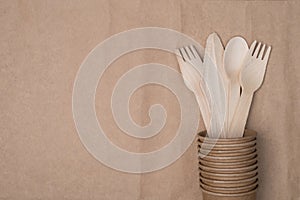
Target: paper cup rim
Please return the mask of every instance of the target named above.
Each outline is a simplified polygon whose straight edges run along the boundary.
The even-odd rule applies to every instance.
[[[243,137],[231,138],[211,138],[207,137],[207,132],[206,130],[199,133],[198,134],[199,139],[200,139],[208,143],[218,144],[235,143],[239,143],[241,142],[255,140],[257,135],[257,132],[253,130],[247,129],[245,129]]]
[[[203,192],[210,195],[214,196],[227,197],[237,197],[250,195],[256,192],[258,187],[258,184],[254,189],[248,192],[242,193],[231,194],[219,193],[208,191],[204,189],[204,188],[200,186],[202,191]]]
[[[231,150],[229,149],[244,148],[250,148],[256,145],[256,140],[251,140],[253,141],[248,141],[244,143],[228,144],[219,144],[215,143],[217,144],[209,143],[202,143],[198,141],[198,142],[200,146],[200,148],[208,149],[210,149],[208,150],[213,149],[211,150],[220,148],[224,149],[228,149]]]
[[[201,147],[198,151],[198,153],[202,153],[202,152],[210,156],[218,156],[222,157],[227,156],[239,156],[248,154],[252,153],[256,151],[256,146],[251,146],[253,147],[243,149],[233,150],[225,151],[227,150],[213,150],[215,149],[210,150],[202,148]]]
[[[246,166],[248,167],[232,168],[228,168],[226,169],[222,168],[206,167],[208,166],[199,165],[199,170],[202,170],[211,172],[228,173],[235,173],[240,174],[251,171],[258,169],[258,165],[257,161],[254,165]]]
[[[205,185],[205,187],[218,190],[223,190],[230,191],[241,190],[250,188],[254,186],[258,186],[258,181],[257,181],[252,184],[244,186],[228,188],[222,187],[217,187],[211,186],[206,184],[201,181],[200,182],[201,187],[203,185]]]
[[[206,161],[208,159],[214,160],[218,160],[217,162],[221,160],[221,161],[223,160],[227,160],[225,161],[230,160],[228,161],[233,160],[243,160],[247,158],[251,158],[257,156],[257,150],[255,150],[255,151],[249,154],[237,156],[213,156],[202,154],[201,152],[197,153],[199,154],[199,158],[201,159],[205,159],[206,157]]]
[[[224,180],[215,180],[204,178],[204,177],[200,175],[200,180],[205,180],[203,181],[211,182],[212,184],[216,183],[217,184],[231,184],[246,183],[253,180],[253,181],[257,181],[258,179],[258,175],[255,176],[250,178],[236,181],[237,180],[232,181],[226,180],[228,181]]]
[[[242,173],[237,173],[239,174],[234,173],[230,174],[226,173],[216,173],[202,170],[201,169],[199,173],[205,173],[210,176],[228,177],[236,177],[240,175],[248,175],[255,174],[255,176],[258,175],[258,168],[254,169],[254,170]]]
[[[216,162],[212,161],[204,160],[203,159],[199,160],[198,164],[200,165],[200,164],[205,166],[217,168],[221,168],[236,167],[240,167],[240,166],[244,167],[249,166],[254,164],[259,161],[257,160],[258,156],[255,156],[255,157],[248,160],[241,161],[237,162]]]

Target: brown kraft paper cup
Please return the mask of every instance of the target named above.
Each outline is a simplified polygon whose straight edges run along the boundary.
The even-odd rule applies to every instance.
[[[231,188],[226,188],[214,187],[206,185],[201,182],[200,183],[201,188],[209,192],[219,193],[224,194],[237,194],[250,192],[257,188],[258,184],[258,182],[256,182],[250,185],[241,187]]]
[[[256,140],[256,132],[251,130],[245,130],[244,136],[240,138],[216,139],[206,137],[206,133],[205,131],[198,134],[198,148],[200,187],[202,190],[204,200],[256,200],[256,192],[258,185],[258,176],[257,171],[258,165],[257,161]]]
[[[240,138],[227,138],[229,139],[224,138],[214,139],[216,138],[211,138],[207,137],[207,132],[205,131],[201,132],[198,134],[199,138],[198,141],[201,143],[205,142],[206,143],[221,144],[235,144],[244,143],[252,141],[256,139],[256,132],[248,129],[246,129],[244,133],[244,136]]]
[[[201,165],[211,167],[224,169],[231,168],[239,168],[244,167],[251,166],[256,163],[257,163],[257,156],[253,158],[248,160],[238,162],[230,163],[220,162],[216,162],[201,160],[200,158],[199,165]]]
[[[219,193],[208,191],[202,188],[201,187],[203,195],[203,200],[256,200],[256,196],[257,186],[256,188],[248,192],[235,194],[229,194]]]

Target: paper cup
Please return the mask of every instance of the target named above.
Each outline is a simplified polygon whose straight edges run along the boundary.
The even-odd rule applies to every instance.
[[[236,144],[248,142],[256,139],[256,135],[257,135],[255,131],[250,130],[246,129],[244,133],[244,137],[238,138],[220,138],[216,139],[207,137],[207,132],[205,131],[199,133],[198,136],[199,140],[201,143],[206,142],[204,143],[222,144]]]
[[[248,167],[236,168],[217,168],[209,167],[201,165],[199,165],[199,169],[207,172],[218,173],[226,173],[230,174],[243,173],[255,170],[258,168],[258,164],[256,163],[255,165],[247,166]]]
[[[210,156],[215,156],[220,157],[218,156],[225,157],[231,157],[238,156],[247,155],[254,152],[256,150],[256,146],[252,146],[252,147],[244,149],[234,150],[225,151],[219,150],[208,150],[199,148],[198,153],[199,153]]]
[[[235,150],[250,148],[256,145],[256,140],[254,140],[249,142],[234,144],[218,144],[204,143],[200,143],[199,141],[199,145],[198,148],[200,149],[202,148],[206,150],[221,150],[225,151],[230,150],[228,151]]]
[[[217,173],[209,172],[202,170],[199,172],[201,176],[208,179],[217,180],[230,180],[228,181],[241,180],[251,178],[257,176],[258,172],[258,169],[253,170],[248,172],[240,173],[227,174],[229,173]]]
[[[203,200],[256,200],[256,197],[257,185],[256,188],[248,192],[235,194],[229,194],[213,192],[206,190],[205,189],[201,187],[201,188],[203,195]]]
[[[214,187],[229,188],[244,187],[250,185],[254,183],[258,180],[258,176],[257,176],[250,178],[236,181],[222,180],[215,180],[204,178],[204,177],[200,175],[200,182],[201,182],[207,185]]]
[[[225,194],[237,194],[249,192],[257,188],[258,184],[258,182],[256,182],[250,185],[241,187],[230,188],[218,187],[214,187],[206,185],[201,182],[200,181],[200,186],[205,190],[211,192]]]
[[[254,152],[246,155],[236,156],[211,156],[200,153],[199,154],[199,158],[202,160],[216,162],[231,163],[243,161],[255,158],[257,156],[257,152],[256,151]]]
[[[257,161],[257,156],[251,159],[242,161],[234,162],[218,162],[208,161],[201,159],[199,160],[199,164],[200,164],[204,166],[212,167],[217,168],[238,168],[250,166],[256,163]]]
[[[256,145],[256,132],[250,130],[246,130],[244,136],[240,138],[218,139],[206,138],[206,132],[202,132],[198,134],[198,148],[199,168],[200,186],[203,192],[203,199],[207,200],[214,199],[222,199],[227,200],[231,199],[242,200],[254,200],[258,181],[258,169]]]

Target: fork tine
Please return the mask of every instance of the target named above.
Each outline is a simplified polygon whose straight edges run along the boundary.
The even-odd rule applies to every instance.
[[[268,61],[271,50],[271,46],[269,46],[263,59],[266,63]]]
[[[194,56],[194,57],[198,59],[198,58],[201,59],[195,46],[194,45],[190,45],[190,48]]]
[[[258,54],[260,49],[261,43],[259,43],[256,48],[254,52],[253,56],[256,58]]]
[[[181,53],[179,49],[176,49],[175,52],[177,60],[179,65],[180,71],[183,75],[184,74],[183,71],[184,70],[182,66],[184,66],[185,61],[184,61]]]
[[[256,39],[251,45],[249,51],[251,54],[252,55],[253,55],[256,43],[257,43]]]
[[[264,44],[259,53],[258,58],[262,60],[265,48],[266,45]]]
[[[187,54],[187,53],[184,48],[180,48],[180,51],[183,57],[184,61],[188,61],[189,59],[188,55]]]
[[[186,46],[185,49],[190,59],[195,58],[194,54],[193,53],[189,47],[190,46]]]
[[[181,53],[179,49],[176,49],[175,52],[176,57],[179,63],[183,62],[184,61]]]

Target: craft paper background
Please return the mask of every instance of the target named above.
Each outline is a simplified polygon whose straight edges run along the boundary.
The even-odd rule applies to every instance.
[[[58,0],[46,1],[17,1],[13,0],[0,2],[0,126],[0,199],[117,199],[129,200],[136,199],[152,200],[161,199],[202,199],[198,181],[197,154],[196,141],[180,159],[167,168],[148,174],[136,175],[119,172],[106,167],[92,157],[86,150],[80,141],[73,122],[71,105],[73,83],[78,69],[85,56],[99,43],[111,35],[134,28],[149,26],[165,27],[182,32],[194,38],[204,46],[207,36],[212,32],[217,32],[225,44],[232,36],[241,35],[250,43],[254,40],[262,41],[273,46],[264,83],[262,87],[255,95],[247,127],[258,131],[259,171],[259,187],[257,199],[300,199],[300,137],[299,106],[300,55],[300,1],[199,1],[195,0],[181,1],[157,1],[143,0],[121,1],[113,0],[91,1],[62,1]],[[173,138],[180,118],[179,106],[174,95],[166,89],[159,86],[147,86],[139,90],[133,95],[130,106],[132,116],[136,122],[142,125],[150,122],[147,115],[150,104],[157,103],[163,104],[168,113],[168,121],[162,132],[157,136],[148,140],[136,140],[122,133],[114,123],[109,105],[113,86],[122,74],[136,65],[151,62],[158,62],[179,69],[174,55],[164,52],[152,50],[143,50],[126,55],[113,63],[101,81],[97,89],[96,104],[98,118],[114,143],[131,151],[145,152],[160,148]],[[205,129],[201,120],[199,131]]]

